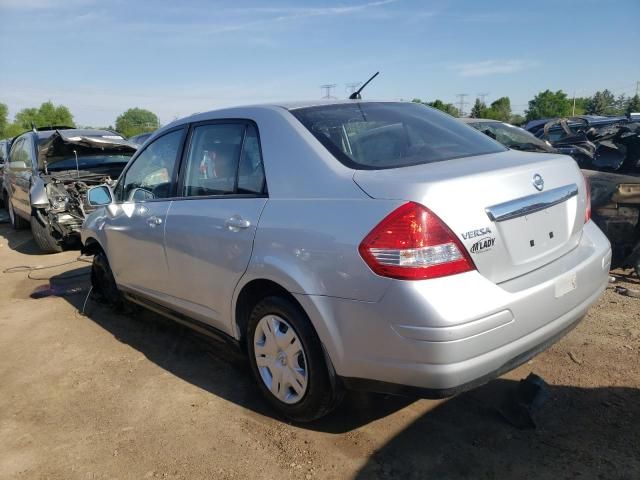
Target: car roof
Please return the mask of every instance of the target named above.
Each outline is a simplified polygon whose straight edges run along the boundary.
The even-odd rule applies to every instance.
[[[60,130],[58,131],[63,132],[65,137],[74,136],[82,136],[93,137],[121,135],[116,132],[106,130],[98,129],[77,129],[68,129]],[[48,138],[54,134],[58,130],[54,129],[50,130],[40,130],[35,132],[31,131],[24,132],[22,135],[30,133],[34,133],[37,137],[39,141],[44,140]]]
[[[297,101],[263,103],[259,104],[250,104],[225,107],[215,109],[196,113],[176,120],[153,132],[153,134],[165,132],[174,126],[181,125],[192,122],[204,120],[210,117],[216,117],[222,114],[231,116],[241,114],[246,110],[266,110],[283,109],[289,111],[311,107],[352,104],[379,103],[402,103],[413,104],[410,102],[399,100],[361,100],[339,99],[321,99],[317,100]]]

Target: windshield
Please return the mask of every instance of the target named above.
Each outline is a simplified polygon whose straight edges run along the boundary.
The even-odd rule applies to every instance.
[[[530,151],[552,152],[553,148],[527,131],[515,126],[501,122],[480,122],[470,124],[475,128],[508,147],[514,149]]]
[[[88,170],[108,165],[127,164],[133,153],[130,154],[115,154],[111,155],[107,154],[85,156],[78,156],[78,170]],[[76,170],[76,161],[75,157],[67,158],[53,157],[47,160],[49,161],[48,170],[53,171]]]
[[[505,151],[504,147],[446,114],[426,106],[409,103],[389,103],[356,102],[295,109],[290,112],[343,164],[353,169],[383,169],[430,163],[457,158]]]

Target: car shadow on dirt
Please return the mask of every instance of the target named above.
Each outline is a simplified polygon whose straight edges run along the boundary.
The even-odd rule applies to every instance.
[[[534,415],[538,428],[525,430],[514,428],[497,410],[517,384],[514,380],[497,379],[488,384],[437,404],[370,456],[356,478],[490,478],[588,478],[623,479],[640,478],[640,390],[631,388],[585,388],[550,386],[548,399]],[[210,339],[151,312],[141,310],[127,314],[115,312],[109,308],[88,300],[83,318],[99,325],[120,341],[143,353],[148,359],[169,372],[211,393],[262,415],[284,421],[261,398],[243,354],[227,344]],[[372,394],[349,392],[341,406],[334,412],[321,420],[299,426],[310,430],[335,434],[346,433],[389,415],[413,403],[416,399]],[[51,284],[56,291],[85,292],[62,296],[77,309],[83,311],[89,281],[85,266],[51,277]]]
[[[37,245],[29,228],[17,230],[13,229],[10,224],[4,223],[0,225],[0,237],[4,238],[11,249],[17,252],[25,255],[40,256],[53,256],[49,253],[43,253]],[[71,242],[65,246],[65,250],[76,251],[79,253],[80,247],[79,242]]]
[[[389,478],[418,479],[434,478],[459,479],[558,479],[562,478],[635,479],[640,477],[640,389],[619,387],[585,388],[562,386],[549,386],[549,400],[534,414],[538,428],[521,430],[505,422],[495,407],[500,404],[506,392],[514,388],[517,381],[498,379],[474,390],[450,399],[424,414],[374,453],[355,478],[362,479],[385,479]]]
[[[80,312],[84,311],[82,318],[96,323],[109,332],[118,340],[136,349],[157,365],[186,381],[225,399],[263,415],[286,421],[271,409],[260,396],[244,354],[228,343],[212,339],[152,312],[136,307],[133,312],[121,313],[87,298],[90,282],[88,267],[82,266],[49,278],[50,289],[38,288],[38,295],[52,294],[64,298]],[[344,433],[388,415],[412,403],[414,399],[392,396],[354,392],[348,392],[339,408],[331,415],[313,423],[298,425],[303,428],[330,433]]]

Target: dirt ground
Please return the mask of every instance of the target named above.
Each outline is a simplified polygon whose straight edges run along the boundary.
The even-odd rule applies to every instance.
[[[71,262],[57,268],[28,272],[0,273],[0,479],[86,479],[205,478],[298,479],[387,478],[558,479],[640,479],[640,299],[625,297],[609,289],[581,324],[558,344],[518,369],[478,389],[447,400],[433,401],[365,394],[349,394],[341,407],[327,418],[309,425],[293,425],[276,416],[261,402],[243,358],[226,348],[148,312],[122,316],[88,300],[84,316],[81,312],[88,288],[88,263],[76,262],[77,250],[55,255],[38,255],[29,231],[14,232],[5,224],[0,225],[0,271],[17,266],[42,266]],[[548,381],[550,397],[536,414],[537,429],[518,429],[506,422],[495,410],[505,394],[532,371]],[[638,279],[629,276],[617,284],[640,290]]]

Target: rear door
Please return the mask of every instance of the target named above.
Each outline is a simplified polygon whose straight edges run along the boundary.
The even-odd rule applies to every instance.
[[[165,241],[170,279],[170,295],[174,297],[173,306],[188,315],[229,333],[228,319],[233,291],[249,262],[259,217],[267,201],[266,187],[257,127],[252,122],[238,121],[217,121],[193,125],[181,168],[178,198],[172,203],[167,216]]]
[[[108,258],[118,284],[160,301],[168,289],[168,273],[164,247],[165,222],[177,178],[177,160],[183,146],[186,128],[182,127],[168,132],[153,141],[133,161],[122,175],[115,190],[116,204],[108,207],[104,225]]]

